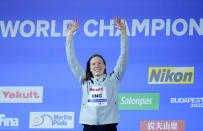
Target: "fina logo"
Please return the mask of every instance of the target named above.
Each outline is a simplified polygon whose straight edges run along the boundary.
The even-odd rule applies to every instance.
[[[5,114],[0,114],[0,129],[14,129],[18,128],[19,124],[19,119],[17,118],[6,118]]]
[[[74,128],[74,112],[31,112],[30,115],[30,128]]]

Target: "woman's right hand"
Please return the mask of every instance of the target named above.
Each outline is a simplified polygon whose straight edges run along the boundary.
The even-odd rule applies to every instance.
[[[72,39],[73,35],[73,33],[79,29],[78,20],[75,20],[71,21],[71,23],[69,25],[67,32],[67,38],[68,40]]]

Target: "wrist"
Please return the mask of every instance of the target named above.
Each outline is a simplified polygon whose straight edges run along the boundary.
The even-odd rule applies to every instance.
[[[126,35],[127,37],[127,33],[126,30],[121,30],[121,36],[125,37]]]
[[[72,40],[73,38],[73,32],[67,32],[67,40]]]

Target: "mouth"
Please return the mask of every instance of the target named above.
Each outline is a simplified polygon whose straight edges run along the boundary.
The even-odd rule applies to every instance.
[[[95,72],[100,72],[102,70],[95,70]]]
[[[97,68],[93,70],[96,72],[101,72],[101,69]]]

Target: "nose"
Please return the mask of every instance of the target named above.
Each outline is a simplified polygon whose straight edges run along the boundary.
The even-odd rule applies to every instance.
[[[101,64],[97,63],[96,62],[95,67],[99,67],[100,65]]]

